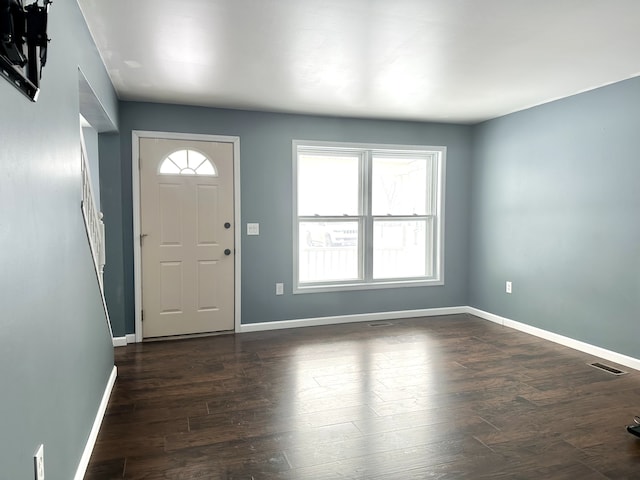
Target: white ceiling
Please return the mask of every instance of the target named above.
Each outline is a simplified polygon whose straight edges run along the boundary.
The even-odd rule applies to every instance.
[[[328,115],[473,123],[640,75],[640,0],[78,0],[120,99],[128,100]]]

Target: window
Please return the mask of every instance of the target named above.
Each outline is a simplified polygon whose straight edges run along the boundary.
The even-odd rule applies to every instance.
[[[442,284],[443,192],[446,148],[380,145],[362,145],[334,143],[293,141],[294,169],[294,293],[306,292]]]
[[[165,175],[196,175],[217,176],[216,169],[210,160],[201,153],[194,150],[179,150],[167,156],[160,164],[159,173]]]

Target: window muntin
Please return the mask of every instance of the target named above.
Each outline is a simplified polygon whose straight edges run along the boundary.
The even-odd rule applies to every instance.
[[[417,285],[442,284],[442,234],[443,217],[442,198],[446,147],[407,147],[294,141],[294,237],[294,293]]]
[[[160,164],[158,173],[162,175],[188,175],[211,176],[217,176],[217,172],[215,167],[211,160],[199,152],[194,150],[184,149],[172,153],[166,157]]]

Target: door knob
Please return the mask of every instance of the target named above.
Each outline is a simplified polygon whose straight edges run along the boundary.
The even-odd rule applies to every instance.
[[[229,229],[231,225],[229,222],[227,222],[224,224],[224,228],[226,229]]]
[[[224,252],[224,254],[228,256],[229,255],[231,254],[231,250],[229,249],[225,249]]]

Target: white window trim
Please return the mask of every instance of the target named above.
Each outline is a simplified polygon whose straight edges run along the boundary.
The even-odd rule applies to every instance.
[[[444,285],[444,243],[445,211],[446,159],[447,147],[441,146],[356,143],[346,142],[335,142],[304,140],[292,140],[292,176],[293,186],[292,190],[293,260],[293,294],[318,293],[342,291],[397,288],[436,286]],[[299,147],[335,149],[342,151],[350,149],[361,151],[362,150],[415,151],[437,153],[439,164],[437,169],[436,188],[436,202],[435,227],[437,233],[433,236],[436,241],[434,260],[434,277],[427,279],[420,278],[371,280],[320,282],[301,285],[299,281],[299,232],[297,207],[298,197],[297,165]],[[362,251],[362,235],[359,235],[359,250]],[[366,197],[368,197],[368,185],[363,185]],[[359,261],[368,262],[366,255]]]

